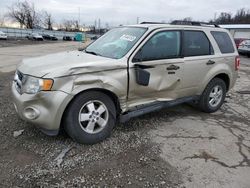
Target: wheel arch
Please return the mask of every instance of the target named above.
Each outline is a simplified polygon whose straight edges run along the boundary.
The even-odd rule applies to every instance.
[[[229,91],[230,83],[230,76],[229,78],[228,74],[224,73],[219,73],[221,74],[218,74],[211,79],[210,81],[215,78],[219,78],[223,80],[224,81],[226,85],[227,91]]]
[[[212,80],[215,78],[219,78],[223,80],[225,82],[226,86],[227,92],[229,91],[231,82],[230,77],[230,75],[228,73],[224,72],[217,72],[216,74],[208,76],[204,78],[204,82],[202,83],[200,88],[198,92],[198,95],[201,95],[204,91],[207,86],[211,81]]]
[[[109,96],[114,103],[116,110],[116,115],[119,115],[121,112],[121,108],[119,99],[116,94],[109,90],[101,88],[90,88],[92,89],[88,89],[81,91],[74,95],[74,96],[67,104],[62,114],[60,122],[60,129],[62,129],[63,119],[65,117],[65,113],[66,113],[68,108],[74,99],[79,96],[87,92],[95,91],[106,94],[108,96]]]

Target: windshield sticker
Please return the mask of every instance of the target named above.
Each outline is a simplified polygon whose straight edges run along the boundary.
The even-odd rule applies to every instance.
[[[120,39],[123,40],[129,41],[132,42],[136,39],[136,36],[128,35],[125,34],[121,36]]]

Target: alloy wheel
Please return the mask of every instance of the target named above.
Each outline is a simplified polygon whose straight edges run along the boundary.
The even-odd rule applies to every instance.
[[[90,134],[95,134],[103,130],[107,124],[109,116],[109,112],[105,104],[98,100],[93,100],[95,101],[90,101],[84,104],[81,109],[79,113],[79,123],[82,129],[86,132]]]

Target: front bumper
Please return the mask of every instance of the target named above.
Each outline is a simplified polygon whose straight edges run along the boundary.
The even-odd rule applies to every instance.
[[[43,132],[48,135],[57,135],[59,131],[62,117],[65,109],[69,101],[71,100],[72,96],[64,92],[58,91],[40,92],[36,94],[19,94],[15,87],[15,83],[13,81],[12,88],[12,93],[14,105],[17,112],[21,119],[33,124],[37,127]]]

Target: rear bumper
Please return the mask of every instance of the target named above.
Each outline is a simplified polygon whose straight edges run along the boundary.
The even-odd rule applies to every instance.
[[[40,92],[37,94],[31,95],[33,94],[19,94],[16,89],[14,82],[12,85],[12,93],[13,101],[16,111],[20,118],[34,125],[47,135],[53,136],[58,134],[60,127],[62,116],[65,109],[67,105],[66,102],[71,96],[68,94],[61,91]]]

